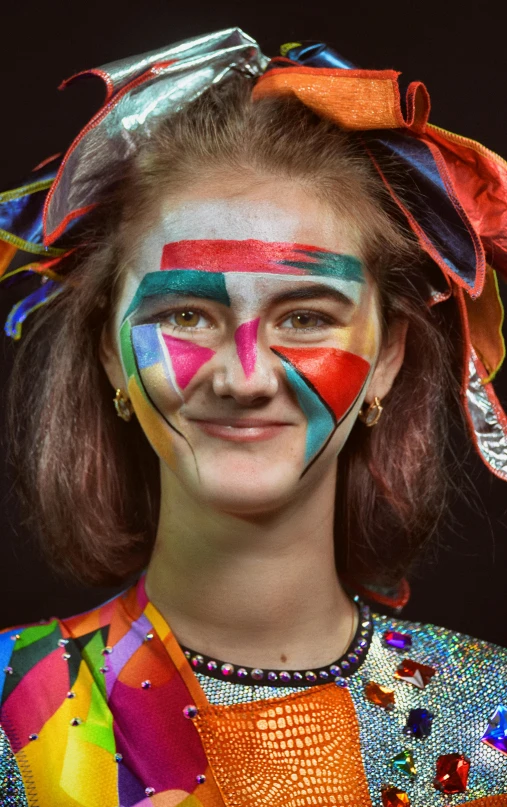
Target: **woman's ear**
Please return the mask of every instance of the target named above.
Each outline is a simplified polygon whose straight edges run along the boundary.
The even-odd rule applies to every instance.
[[[408,320],[404,318],[393,319],[389,326],[388,333],[381,348],[375,369],[369,384],[365,399],[366,403],[370,404],[377,396],[381,401],[390,390],[401,367],[404,359]]]
[[[99,345],[99,357],[108,378],[112,386],[115,390],[119,388],[122,389],[125,387],[125,378],[118,352],[116,343],[111,333],[111,327],[110,323],[105,323],[102,329]]]

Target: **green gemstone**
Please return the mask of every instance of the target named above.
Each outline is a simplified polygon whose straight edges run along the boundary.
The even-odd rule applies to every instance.
[[[398,771],[412,777],[416,776],[417,773],[413,756],[411,751],[405,750],[396,755],[391,761],[391,765]]]

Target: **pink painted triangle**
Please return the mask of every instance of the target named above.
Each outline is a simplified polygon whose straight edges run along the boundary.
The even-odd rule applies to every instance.
[[[207,348],[196,345],[188,341],[176,338],[163,333],[163,339],[169,353],[176,381],[180,389],[184,389],[190,382],[201,367],[215,355],[215,351]]]
[[[237,328],[234,336],[238,355],[243,368],[244,372],[247,377],[251,375],[255,368],[257,349],[256,341],[260,318],[246,322],[241,325]]]

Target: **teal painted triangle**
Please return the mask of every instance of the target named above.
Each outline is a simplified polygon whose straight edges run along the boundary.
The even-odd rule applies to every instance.
[[[314,390],[310,387],[289,362],[280,356],[288,380],[296,395],[299,404],[307,420],[307,429],[305,453],[305,464],[309,463],[312,458],[320,451],[333,431],[335,426],[334,420],[328,409]]]

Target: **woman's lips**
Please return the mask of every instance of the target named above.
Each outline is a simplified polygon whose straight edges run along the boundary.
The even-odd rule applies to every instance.
[[[235,442],[250,442],[270,439],[280,434],[285,428],[291,424],[285,422],[273,421],[269,421],[257,419],[232,420],[194,420],[192,421],[203,431],[210,436]]]

